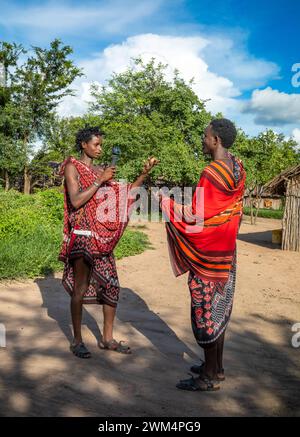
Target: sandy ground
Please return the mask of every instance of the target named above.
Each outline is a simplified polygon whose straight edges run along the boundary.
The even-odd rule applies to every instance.
[[[242,224],[238,245],[238,274],[234,308],[225,343],[225,370],[227,378],[220,391],[215,393],[183,392],[174,388],[178,379],[187,377],[188,367],[203,355],[192,335],[189,316],[190,306],[186,275],[176,279],[170,270],[164,226],[158,223],[147,224],[146,230],[154,247],[140,255],[123,259],[117,263],[122,291],[116,321],[115,337],[119,340],[127,339],[133,349],[133,354],[129,356],[98,350],[97,343],[103,317],[99,306],[85,306],[83,331],[84,339],[93,354],[91,360],[81,360],[73,356],[68,350],[71,333],[69,298],[61,286],[61,274],[33,281],[0,283],[0,323],[6,324],[6,348],[0,348],[0,415],[5,416],[128,416],[269,416],[300,416],[300,348],[293,348],[291,344],[293,323],[300,322],[300,253],[284,252],[271,243],[271,230],[280,227],[279,221],[259,219],[258,225],[254,227],[246,222]]]

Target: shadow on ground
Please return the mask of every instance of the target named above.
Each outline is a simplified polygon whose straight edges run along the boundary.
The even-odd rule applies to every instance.
[[[259,232],[243,233],[239,233],[238,238],[238,240],[257,245],[271,249],[280,249],[280,244],[278,244],[272,243],[272,233],[271,229],[266,231]]]
[[[43,279],[36,279],[34,282],[38,285],[43,301],[42,307],[46,308],[48,316],[52,319],[57,322],[58,326],[70,344],[73,338],[70,308],[70,297],[63,289],[60,279],[55,278],[53,274],[47,275],[47,280]],[[101,332],[97,323],[93,316],[86,310],[86,305],[83,308],[83,324],[87,326],[97,340],[99,340],[102,336]],[[55,297],[52,295],[55,294]]]
[[[226,380],[221,391],[216,393],[195,393],[179,391],[174,387],[179,377],[185,376],[188,368],[183,359],[184,353],[194,358],[195,343],[193,339],[190,326],[182,327],[182,338],[190,338],[189,345],[180,339],[160,316],[150,310],[146,302],[131,289],[123,289],[123,298],[118,313],[118,318],[123,324],[127,336],[140,343],[131,357],[109,352],[104,352],[92,346],[93,359],[81,360],[69,353],[68,346],[71,337],[69,307],[69,298],[62,288],[60,279],[52,278],[36,280],[43,300],[42,308],[34,308],[24,299],[18,303],[24,309],[7,320],[7,348],[0,350],[0,412],[2,416],[122,416],[222,416],[226,415],[241,416],[245,415],[252,416],[300,415],[299,380],[299,350],[290,347],[292,321],[287,318],[273,320],[253,313],[246,320],[235,316],[229,328],[225,348],[225,358]],[[94,317],[85,309],[84,324],[97,339],[101,332]],[[270,323],[280,334],[280,342],[275,343],[265,340],[263,327]],[[2,297],[2,304],[9,305],[13,300],[8,294]],[[257,330],[246,328],[251,323]]]

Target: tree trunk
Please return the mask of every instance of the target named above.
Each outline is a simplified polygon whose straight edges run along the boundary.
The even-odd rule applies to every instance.
[[[253,197],[254,188],[252,189],[249,188],[249,192],[250,206],[250,216],[251,220],[250,222],[252,226],[254,224],[253,221],[254,216],[253,205],[254,200]]]
[[[253,225],[253,200],[252,193],[250,193],[250,211],[251,225]]]
[[[262,189],[257,187],[256,196],[256,206],[257,206],[255,214],[254,222],[255,226],[257,222],[257,219],[260,207],[262,193]]]
[[[31,176],[28,172],[28,168],[26,164],[24,170],[24,194],[30,194],[31,184]]]
[[[10,187],[10,183],[8,171],[6,169],[5,171],[5,192],[7,192],[8,191]]]
[[[28,163],[28,135],[25,134],[23,144],[26,161],[24,168],[24,186],[23,190],[24,194],[30,194],[31,182],[31,175],[29,174]]]

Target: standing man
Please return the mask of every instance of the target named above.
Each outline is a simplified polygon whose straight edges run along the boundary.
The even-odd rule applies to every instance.
[[[106,169],[94,165],[94,159],[99,158],[102,152],[102,145],[103,133],[96,127],[86,127],[78,131],[76,138],[76,145],[80,155],[79,159],[70,156],[62,165],[61,173],[64,177],[65,196],[64,201],[64,237],[59,258],[65,264],[62,283],[71,297],[71,311],[74,335],[70,349],[78,358],[90,358],[91,354],[83,342],[81,332],[82,304],[102,304],[104,318],[102,339],[98,339],[100,348],[126,354],[131,353],[130,347],[114,339],[113,332],[113,327],[120,289],[113,250],[121,237],[128,222],[128,208],[130,204],[130,190],[141,185],[154,165],[158,162],[155,158],[149,158],[146,162],[141,174],[133,184],[121,184],[113,180],[115,173],[115,167],[111,166]],[[111,216],[106,215],[105,210],[99,218],[99,210],[104,203]]]
[[[202,172],[192,203],[189,215],[186,209],[164,195],[160,197],[162,210],[167,219],[166,228],[171,262],[175,276],[177,276],[189,271],[188,284],[191,296],[191,320],[193,332],[197,342],[204,350],[205,360],[201,365],[192,366],[191,371],[199,376],[181,381],[177,385],[178,389],[193,391],[214,391],[220,389],[220,381],[225,380],[223,365],[223,352],[225,332],[229,321],[232,309],[236,274],[236,240],[242,215],[242,204],[246,174],[242,162],[231,154],[228,150],[233,144],[236,138],[236,130],[234,124],[228,119],[214,119],[205,130],[203,141],[203,153],[211,156],[212,161]],[[199,215],[200,209],[196,201],[198,188],[204,188],[204,213],[202,229],[194,224],[195,232],[191,231],[193,225],[186,218]],[[177,220],[177,214],[180,210],[184,212],[181,219]]]

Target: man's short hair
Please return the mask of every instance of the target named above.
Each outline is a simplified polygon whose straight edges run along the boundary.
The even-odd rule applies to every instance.
[[[78,131],[76,135],[76,147],[79,153],[80,152],[82,151],[82,142],[89,142],[92,138],[94,136],[103,136],[104,134],[100,129],[99,127],[86,126]]]
[[[223,118],[221,119],[215,119],[210,122],[210,125],[214,134],[220,138],[222,143],[222,146],[226,148],[230,148],[233,144],[235,140],[237,135],[237,131],[234,125],[230,120]]]

